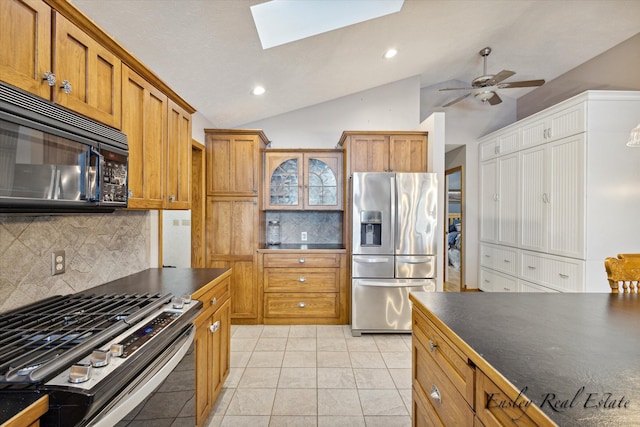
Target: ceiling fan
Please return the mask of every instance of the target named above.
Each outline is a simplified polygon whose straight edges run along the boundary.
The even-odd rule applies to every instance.
[[[502,100],[496,92],[498,89],[532,87],[540,86],[546,83],[544,79],[510,82],[502,82],[517,73],[513,71],[503,70],[496,74],[487,74],[487,57],[492,51],[490,47],[485,47],[479,53],[484,59],[483,75],[476,78],[471,82],[471,87],[443,88],[439,91],[460,90],[468,90],[472,91],[449,102],[441,107],[448,107],[474,94],[474,97],[483,102],[492,105],[500,104]]]

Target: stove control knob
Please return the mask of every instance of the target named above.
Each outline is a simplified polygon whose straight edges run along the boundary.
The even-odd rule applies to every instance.
[[[110,348],[110,352],[113,357],[119,357],[123,354],[124,346],[121,344],[112,344]]]
[[[76,364],[71,367],[68,381],[75,384],[84,382],[88,381],[91,377],[91,365],[80,364]]]
[[[109,364],[110,358],[111,353],[108,351],[97,349],[92,352],[90,359],[90,362],[93,367],[103,367]]]

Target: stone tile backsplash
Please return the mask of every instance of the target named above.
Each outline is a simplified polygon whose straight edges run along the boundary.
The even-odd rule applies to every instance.
[[[266,217],[267,225],[270,220],[280,220],[281,232],[281,243],[301,243],[301,232],[307,232],[307,243],[342,243],[342,231],[343,213],[339,211],[266,211]]]
[[[51,216],[0,216],[0,313],[54,295],[61,295],[83,291],[99,285],[149,268],[150,258],[150,215],[148,211],[118,211],[111,214],[98,214]],[[51,276],[51,251],[65,250],[66,260],[66,273]]]

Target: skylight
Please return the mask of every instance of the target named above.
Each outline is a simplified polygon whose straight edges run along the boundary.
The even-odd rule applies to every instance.
[[[250,7],[263,49],[266,49],[351,25],[397,12],[401,10],[404,0],[273,0]]]

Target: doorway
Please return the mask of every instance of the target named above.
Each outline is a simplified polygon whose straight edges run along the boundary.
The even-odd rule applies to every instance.
[[[444,264],[444,292],[457,292],[466,290],[466,286],[464,282],[464,241],[463,237],[464,223],[464,215],[463,204],[464,198],[463,183],[464,181],[462,165],[445,171],[445,190],[446,194],[445,209],[446,222],[444,248],[445,248]]]

